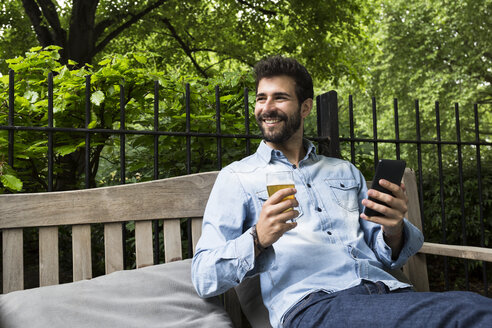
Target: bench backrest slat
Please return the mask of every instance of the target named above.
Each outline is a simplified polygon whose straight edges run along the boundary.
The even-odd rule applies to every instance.
[[[83,225],[76,225],[72,227],[72,250],[73,272],[73,281],[77,281],[92,278],[92,268],[91,245],[91,229],[90,225],[87,224]]]
[[[105,260],[105,273],[108,274],[117,271],[123,270],[123,247],[122,224],[120,223],[105,223],[104,226],[104,238]]]
[[[135,240],[136,262],[136,267],[139,268],[151,265],[153,265],[153,253],[152,230],[152,221],[139,221],[135,223]]]
[[[165,262],[169,262],[183,259],[182,258],[182,245],[181,238],[180,219],[174,219],[172,220],[164,220],[163,225],[164,242],[165,256]]]
[[[196,246],[201,235],[202,231],[202,218],[193,218],[191,221],[192,240],[193,254],[194,254],[196,250]]]
[[[23,229],[10,229],[3,231],[2,239],[3,249],[2,255],[3,259],[3,292],[6,293],[13,291],[24,289],[24,284],[23,245]]]
[[[59,285],[59,248],[58,227],[41,227],[39,230],[39,281],[40,286]]]

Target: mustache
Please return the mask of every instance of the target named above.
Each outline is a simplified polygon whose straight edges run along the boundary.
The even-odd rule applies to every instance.
[[[257,118],[257,120],[261,121],[267,119],[278,119],[285,120],[285,122],[288,118],[287,115],[283,113],[279,113],[278,111],[271,111],[269,112],[264,112],[260,114]]]

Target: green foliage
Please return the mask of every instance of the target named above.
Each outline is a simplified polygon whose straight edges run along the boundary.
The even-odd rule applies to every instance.
[[[358,83],[362,83],[361,77],[366,68],[367,57],[364,52],[372,47],[372,40],[367,35],[368,26],[372,24],[375,11],[371,1],[364,0],[330,1],[269,0],[245,1],[222,0],[218,1],[178,0],[130,2],[103,0],[97,2],[97,8],[83,5],[84,0],[60,1],[53,3],[51,9],[49,1],[36,2],[39,12],[17,0],[5,0],[0,21],[0,50],[5,55],[0,58],[11,58],[21,54],[34,45],[57,45],[63,47],[60,61],[64,63],[74,60],[81,64],[96,63],[109,54],[125,54],[129,52],[149,51],[161,55],[151,59],[158,70],[170,72],[174,71],[206,77],[222,76],[222,72],[250,69],[260,58],[274,54],[280,54],[296,57],[308,67],[316,80],[337,82],[342,77]],[[6,73],[6,64],[0,60],[0,72]],[[145,56],[136,59],[144,65]]]
[[[378,118],[385,124],[393,121],[393,97],[399,100],[400,124],[400,138],[405,139],[416,139],[415,108],[415,99],[419,100],[421,135],[431,139],[436,139],[435,102],[439,102],[441,121],[441,136],[443,140],[455,138],[455,103],[459,103],[462,140],[474,140],[474,112],[473,104],[479,103],[480,127],[483,135],[490,135],[492,123],[491,109],[492,89],[492,76],[490,72],[492,45],[488,32],[492,26],[492,1],[475,1],[451,2],[439,0],[425,1],[393,1],[379,0],[378,5],[379,10],[377,24],[372,25],[368,33],[376,45],[368,55],[371,57],[365,76],[366,88],[344,85],[349,91],[361,100],[375,95],[378,100],[379,114]],[[384,136],[391,136],[393,130],[388,127],[380,129]],[[370,108],[366,107],[363,114],[371,121]]]
[[[23,11],[22,5],[21,1],[3,1],[0,7],[0,72],[5,73],[7,70],[7,66],[6,59],[14,57],[24,52],[30,48],[38,45],[35,34],[34,34],[29,20]]]
[[[21,191],[22,189],[22,181],[16,177],[16,172],[12,170],[12,168],[4,162],[0,162],[0,182],[3,187],[4,188],[11,191]],[[3,191],[0,187],[0,193],[4,192]]]
[[[185,83],[190,85],[190,106],[191,132],[212,134],[217,130],[215,109],[216,85],[220,85],[221,132],[225,134],[245,134],[244,121],[244,88],[254,85],[250,74],[228,72],[215,78],[205,79],[192,76],[170,75],[159,71],[151,64],[155,55],[147,53],[129,53],[124,56],[120,55],[108,56],[98,63],[98,68],[89,66],[71,70],[57,62],[59,47],[34,48],[23,57],[8,60],[10,67],[15,70],[15,125],[48,126],[48,101],[47,78],[49,72],[54,72],[53,106],[55,127],[85,127],[85,90],[86,76],[90,75],[90,128],[107,129],[120,129],[120,97],[123,97],[125,109],[125,128],[129,130],[154,130],[154,101],[159,103],[159,130],[181,133],[186,131],[186,116]],[[24,183],[24,191],[46,191],[47,171],[47,133],[15,131],[14,167],[16,174]],[[61,190],[83,187],[85,135],[74,133],[54,133],[55,166],[55,190]],[[106,133],[91,134],[91,186],[121,183],[115,170],[119,161],[120,136]],[[127,180],[143,181],[153,179],[153,158],[154,136],[136,134],[127,136],[126,141],[127,154],[126,158]],[[160,178],[186,174],[186,138],[164,135],[158,137]],[[217,169],[216,138],[190,137],[191,147],[191,172],[197,172]],[[224,151],[222,159],[225,164],[242,157],[245,153],[230,145],[234,144],[245,150],[245,142],[234,138],[221,139]],[[2,77],[0,99],[0,124],[6,125],[8,116],[8,77]],[[6,157],[7,133],[3,130],[0,142],[0,155]],[[154,99],[154,80],[159,82],[159,100]],[[249,105],[250,121],[254,121],[253,104],[250,94]],[[10,185],[15,190],[19,190],[19,184]]]

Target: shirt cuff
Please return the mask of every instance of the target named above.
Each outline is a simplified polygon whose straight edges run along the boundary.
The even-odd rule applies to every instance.
[[[252,228],[250,228],[238,238],[236,240],[236,258],[238,258],[240,264],[238,267],[238,276],[241,282],[246,277],[250,277],[266,271],[271,267],[274,262],[275,256],[274,248],[270,246],[263,250],[255,259],[255,250],[253,237],[251,233]]]
[[[390,247],[385,243],[382,228],[377,237],[377,247],[380,258],[384,265],[392,269],[397,269],[402,267],[407,261],[410,257],[417,253],[423,244],[424,240],[423,236],[420,230],[417,228],[404,217],[403,233],[404,243],[399,255],[397,259],[395,260],[392,259],[392,251]]]

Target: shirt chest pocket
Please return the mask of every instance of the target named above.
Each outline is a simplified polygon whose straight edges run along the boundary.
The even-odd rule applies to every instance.
[[[352,179],[326,179],[325,181],[333,196],[333,197],[337,204],[348,211],[357,211],[359,207],[358,200],[358,194],[359,186],[356,180]]]

